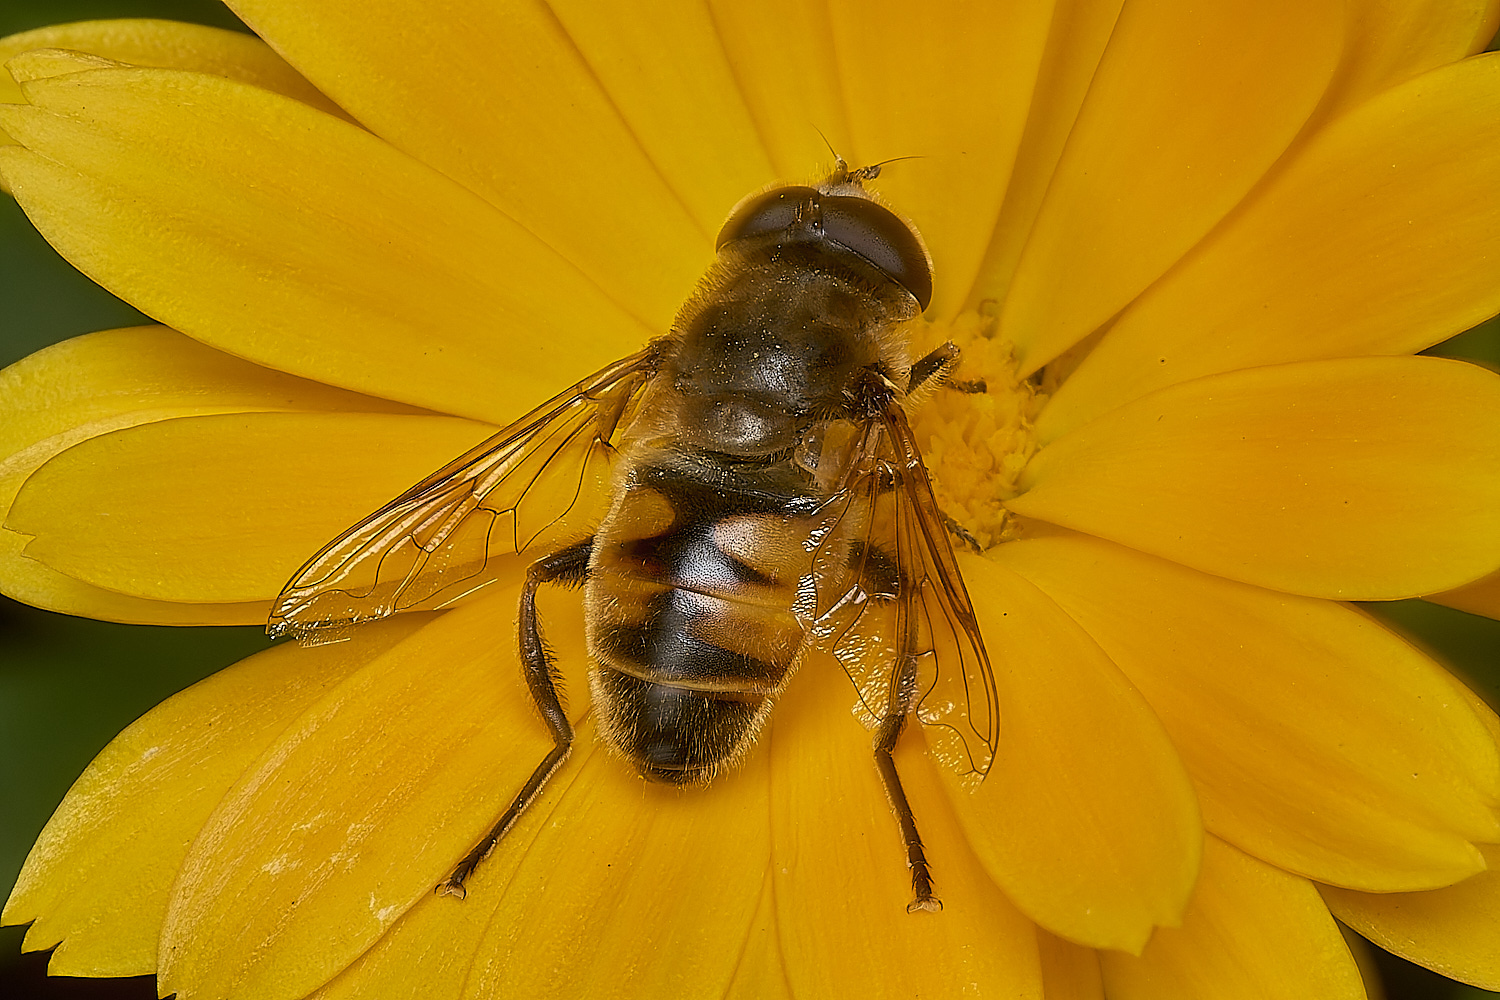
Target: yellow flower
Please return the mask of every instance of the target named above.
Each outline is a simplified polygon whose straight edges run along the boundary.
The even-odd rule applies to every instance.
[[[14,597],[75,615],[164,624],[258,623],[294,567],[345,527],[545,397],[663,331],[709,260],[722,217],[749,190],[827,170],[820,131],[855,163],[913,154],[879,179],[879,195],[919,225],[936,262],[936,292],[918,341],[958,338],[987,394],[938,394],[918,424],[944,506],[989,548],[960,558],[995,668],[1004,719],[995,766],[975,788],[932,760],[917,726],[896,750],[946,909],[912,916],[896,830],[842,673],[804,668],[744,765],[703,791],[647,785],[591,739],[577,598],[543,598],[581,738],[569,763],[455,901],[431,890],[486,830],[550,745],[512,655],[520,559],[500,586],[453,611],[395,616],[330,647],[276,646],[171,699],[122,734],[83,775],[42,836],[4,913],[67,975],[156,974],[180,999],[530,996],[1228,998],[1365,996],[1330,910],[1374,942],[1463,981],[1500,988],[1500,757],[1496,716],[1426,656],[1343,602],[1429,596],[1495,615],[1500,551],[1500,377],[1471,364],[1408,356],[1500,311],[1500,57],[1475,56],[1498,27],[1500,3],[1061,0],[1055,4],[772,3],[502,5],[240,0],[232,6],[268,42],[163,22],[96,22],[0,41],[18,86],[0,112],[0,177],[46,237],[80,269],[166,325],[91,334],[39,353],[2,374],[0,584]]]

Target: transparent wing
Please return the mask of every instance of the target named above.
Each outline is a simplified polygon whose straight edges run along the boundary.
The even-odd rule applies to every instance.
[[[402,612],[443,608],[493,582],[504,557],[576,540],[597,524],[607,500],[615,430],[629,421],[657,363],[657,350],[649,348],[586,378],[429,476],[334,539],[297,571],[280,594],[266,627],[273,637],[290,633],[307,643],[339,641],[353,624]]]
[[[893,400],[884,413],[864,426],[846,463],[841,485],[824,507],[822,521],[808,542],[813,550],[812,569],[799,596],[797,612],[815,645],[834,654],[859,693],[859,712],[870,727],[892,714],[911,713],[925,726],[935,755],[959,774],[981,776],[989,770],[999,737],[999,706],[993,671],[929,479],[900,404]]]

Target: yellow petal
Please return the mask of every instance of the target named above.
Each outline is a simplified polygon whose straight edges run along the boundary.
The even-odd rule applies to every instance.
[[[1484,50],[1500,28],[1500,5],[1492,0],[1396,0],[1392,2],[1348,5],[1349,37],[1339,75],[1320,114],[1337,114],[1371,95],[1434,68]]]
[[[225,76],[291,97],[330,113],[339,113],[338,108],[259,39],[245,33],[199,25],[152,19],[92,20],[51,26],[0,38],[0,65],[29,50],[44,49],[70,50],[138,66],[179,69]],[[0,103],[24,103],[21,91],[9,74],[0,73]],[[0,145],[9,139],[0,131]]]
[[[534,842],[543,834],[593,846],[593,836],[580,838],[576,825],[560,829],[553,820],[560,803],[583,773],[594,774],[592,756],[606,756],[587,715],[589,707],[581,605],[576,594],[545,587],[537,596],[546,639],[557,654],[565,705],[577,736],[571,756],[467,882],[465,899],[429,893],[403,914],[379,940],[333,980],[310,996],[309,1000],[423,1000],[460,997],[512,881],[522,866],[529,863]],[[579,794],[606,798],[618,804],[619,785],[638,797],[637,787],[628,779],[603,788],[598,782],[585,782]],[[513,648],[514,631],[500,640],[506,648]],[[520,669],[514,663],[502,669],[515,673]],[[508,613],[497,607],[495,620]],[[504,773],[494,779],[504,783]]]
[[[8,507],[26,474],[60,451],[103,433],[164,419],[226,413],[316,411],[415,414],[418,410],[266,369],[212,349],[161,326],[142,326],[88,334],[53,345],[0,372],[0,475],[7,487],[0,489],[0,506]]]
[[[34,537],[23,554],[84,583],[133,596],[172,601],[237,602],[272,599],[295,570],[330,539],[484,437],[490,428],[454,418],[352,413],[243,413],[169,419],[99,435],[61,452],[28,478],[5,523],[13,531]]]
[[[1038,432],[1049,439],[1154,388],[1217,372],[1292,361],[1418,351],[1500,312],[1500,204],[1492,197],[1493,179],[1500,171],[1500,56],[1486,56],[1434,71],[1373,99],[1317,133],[1274,178],[1180,265],[1125,312],[1049,403]]]
[[[23,555],[28,537],[0,527],[0,577],[4,578],[0,591],[13,599],[45,609],[108,621],[138,624],[175,625],[259,625],[265,623],[271,611],[271,601],[232,603],[178,603],[127,596],[85,584]]]
[[[330,979],[378,940],[400,915],[429,894],[493,823],[552,744],[516,668],[512,629],[500,624],[513,619],[518,586],[444,615],[346,680],[311,707],[261,755],[208,819],[182,866],[162,933],[160,990],[190,1000],[202,997],[253,996],[269,1000],[300,998]],[[555,629],[552,636],[569,640],[568,631]]]
[[[1191,0],[1160,0],[1125,6],[1094,77],[1016,271],[1000,317],[1000,334],[1016,344],[1024,374],[1035,370],[1104,323],[1164,271],[1230,210],[1283,152],[1319,100],[1334,69],[1342,41],[1343,4],[1322,0],[1273,0],[1236,4],[1233,16],[1205,17]],[[995,297],[1003,290],[995,288],[976,297]]]
[[[772,164],[781,179],[810,178],[827,171],[832,159],[824,140],[836,150],[852,149],[842,80],[836,62],[830,9],[798,0],[768,0],[750,5],[739,0],[709,0],[709,6],[729,63]]]
[[[24,84],[33,80],[88,70],[127,67],[128,63],[65,49],[40,49],[25,52],[12,58],[5,64],[5,68],[16,84]],[[19,103],[24,103],[23,95]]]
[[[347,410],[357,412],[414,412],[410,408],[278,373],[225,355],[163,327],[140,327],[89,334],[48,348],[0,372],[0,503],[0,520],[6,515],[23,481],[45,462],[78,442],[124,428],[176,417],[220,413]],[[20,553],[28,539],[11,531],[0,530],[0,589],[12,597],[48,609],[109,620],[163,624],[257,624],[265,621],[269,608],[265,603],[198,605],[149,600],[102,590],[61,574]]]
[[[1001,299],[1010,282],[1049,185],[1114,28],[1124,0],[1056,0],[1052,5],[1052,19],[1032,96],[1031,110],[992,238],[969,293],[967,306],[978,307],[985,298]]]
[[[158,939],[175,876],[195,836],[228,789],[297,716],[346,677],[424,624],[431,616],[415,614],[360,630],[350,642],[310,649],[283,644],[244,660],[175,696],[126,729],[94,761],[74,785],[33,848],[4,912],[5,923],[34,922],[26,937],[27,950],[46,949],[61,941],[48,966],[54,975],[131,976],[156,972]]]
[[[479,996],[573,997],[603,995],[721,998],[731,974],[747,971],[742,955],[753,920],[768,917],[769,848],[764,754],[708,788],[686,791],[644,784],[621,759],[603,750],[587,721],[579,729],[574,755],[469,881],[465,899],[423,897],[374,947],[310,1000],[336,1000]],[[774,928],[762,923],[760,945],[775,951]],[[780,977],[778,966],[747,970]]]
[[[849,114],[852,145],[841,153],[855,165],[904,156],[917,158],[890,165],[874,186],[884,199],[915,221],[936,263],[932,316],[952,315],[961,308],[993,231],[1028,114],[1031,96],[1051,19],[1051,4],[971,4],[947,0],[914,6],[905,0],[867,0],[859,3],[833,4],[830,9],[833,43]]]
[[[1488,990],[1500,990],[1500,950],[1495,946],[1500,937],[1500,870],[1488,870],[1450,887],[1424,892],[1373,894],[1322,886],[1323,897],[1336,917],[1387,951],[1452,978]],[[1500,868],[1500,852],[1491,847],[1486,852],[1492,865]]]
[[[602,3],[597,0],[561,0],[548,4],[642,149],[705,234],[716,234],[730,209],[745,195],[764,186],[778,176],[767,157],[716,33],[714,19],[705,3],[679,3],[653,17],[636,4]]]
[[[1443,886],[1481,869],[1484,863],[1470,841],[1500,839],[1500,823],[1492,809],[1500,799],[1500,751],[1456,680],[1427,657],[1361,613],[1331,602],[1288,596],[1203,574],[1086,536],[1066,534],[1005,544],[996,557],[1046,592],[1097,641],[1147,699],[1165,726],[1197,786],[1205,823],[1212,832],[1265,861],[1317,880],[1383,891]]]
[[[1022,475],[1023,494],[1005,504],[1017,513],[1087,532],[1215,574],[1291,593],[1354,600],[1402,599],[1458,586],[1494,570],[1500,557],[1500,376],[1474,365],[1437,358],[1374,357],[1273,366],[1211,376],[1159,390],[1059,438],[1039,452]]]
[[[1496,619],[1500,619],[1500,571],[1476,582],[1460,588],[1426,596],[1427,600],[1474,614]]]
[[[990,772],[978,787],[951,791],[965,830],[988,871],[1024,913],[1055,934],[1089,946],[1139,951],[1154,927],[1178,922],[1196,876],[1202,833],[1194,792],[1171,744],[1150,708],[1098,646],[1045,595],[1009,570],[986,559],[965,556],[960,562],[995,672],[1002,717],[1000,744]]]
[[[876,771],[870,735],[851,714],[856,691],[831,658],[811,657],[778,704],[769,735],[773,872],[781,952],[794,996],[893,998],[962,996],[966,988],[987,996],[1040,998],[1041,986],[1033,929],[992,883],[969,846],[920,732],[908,731],[897,745],[895,760],[930,861],[937,894],[945,904],[941,914],[904,912],[913,894],[897,824]]]
[[[740,955],[734,979],[723,995],[724,1000],[794,1000],[781,952],[775,922],[774,880],[768,868],[762,890],[759,905],[743,950]]]
[[[618,755],[593,754],[527,853],[489,927],[463,995],[476,1000],[493,997],[641,997],[722,998],[732,980],[756,913],[770,862],[767,761],[761,752],[706,788],[688,790],[644,782]]]
[[[577,737],[572,755],[467,882],[463,900],[435,893],[425,896],[400,917],[380,940],[333,980],[310,995],[307,1000],[427,1000],[434,997],[460,998],[479,957],[490,927],[519,868],[528,862],[530,849],[540,833],[553,827],[553,815],[583,773],[591,773],[593,759],[607,754],[595,737],[591,719],[583,719],[575,730]],[[577,838],[577,829],[556,829],[555,836]],[[594,790],[590,783],[582,794]]]
[[[234,11],[305,75],[376,134],[479,195],[578,268],[652,332],[663,332],[710,258],[713,233],[698,225],[646,148],[556,16],[544,5],[511,2],[466,6],[461,13],[436,18],[428,6],[404,0],[323,0],[315,5],[287,4],[278,0],[237,0]],[[627,4],[626,9],[651,26],[680,16],[675,8],[653,15]],[[528,280],[509,263],[503,278],[524,287]],[[548,291],[541,296],[555,308],[568,301]],[[584,325],[557,339],[595,335]],[[497,264],[509,256],[486,255],[475,259]],[[720,219],[734,206],[732,200],[719,208]],[[672,53],[657,51],[651,58],[672,59]]]
[[[1105,1000],[1098,954],[1094,949],[1083,947],[1056,937],[1038,928],[1038,941],[1047,1000]]]
[[[638,347],[648,334],[554,251],[464,189],[352,125],[270,92],[217,77],[166,70],[114,69],[78,73],[25,85],[31,107],[0,107],[0,121],[25,147],[0,147],[0,170],[39,230],[77,267],[146,312],[213,346],[297,374],[436,409],[503,422],[586,373]]]
[[[602,751],[588,723],[580,726],[573,758],[474,875],[463,902],[429,896],[421,900],[368,952],[314,997],[320,1000],[375,996],[388,1000],[445,995],[568,997],[600,995],[721,997],[741,958],[753,917],[761,914],[769,868],[765,759],[760,753],[708,788],[684,791],[643,783],[620,758]],[[580,635],[575,597],[572,619],[562,619],[555,607],[543,609],[549,636]],[[564,664],[576,671],[584,661],[576,644],[559,650]]]
[[[1140,958],[1114,953],[1101,954],[1106,994],[1113,1000],[1268,1000],[1365,1000],[1366,995],[1357,967],[1337,927],[1312,884],[1241,853],[1211,836],[1205,846],[1203,872],[1181,928],[1159,930]]]

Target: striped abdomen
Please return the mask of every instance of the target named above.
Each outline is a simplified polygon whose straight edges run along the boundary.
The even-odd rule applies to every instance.
[[[805,550],[807,500],[793,468],[756,467],[752,479],[730,467],[680,466],[666,453],[644,448],[625,468],[611,509],[595,539],[586,599],[589,644],[594,663],[590,678],[602,737],[637,763],[645,776],[675,783],[703,781],[750,745],[793,666],[804,637],[791,609],[798,581],[808,568]]]

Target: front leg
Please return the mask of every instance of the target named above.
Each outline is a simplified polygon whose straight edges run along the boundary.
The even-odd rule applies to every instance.
[[[909,373],[907,396],[924,393],[940,385],[946,388],[969,394],[982,394],[988,391],[985,379],[954,380],[949,377],[959,364],[961,351],[950,341],[945,343],[915,363]]]
[[[906,396],[920,395],[944,383],[960,361],[960,349],[949,340],[913,364],[909,372]]]

